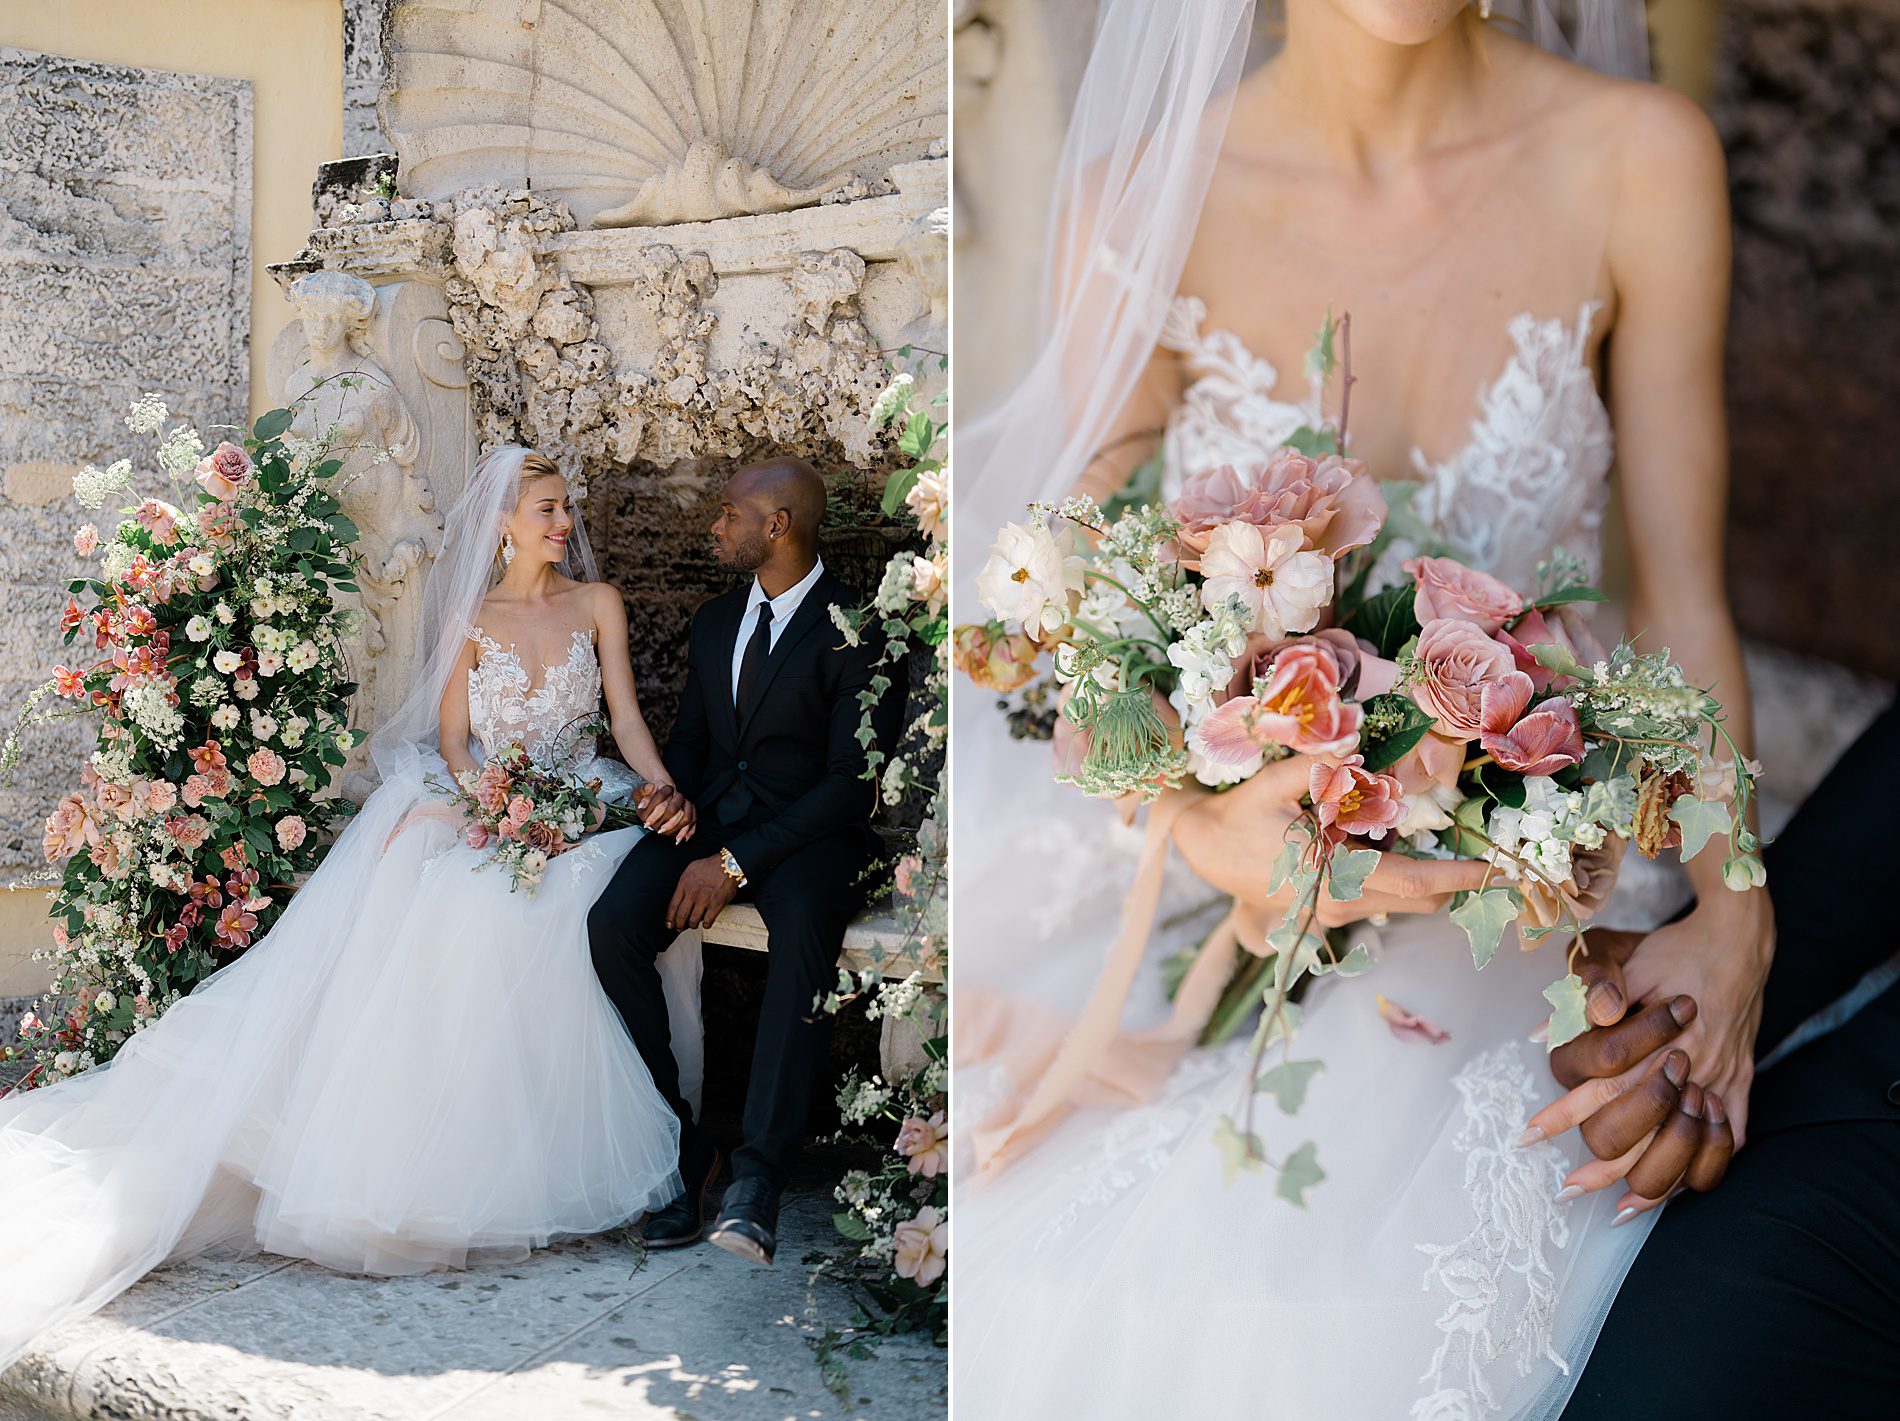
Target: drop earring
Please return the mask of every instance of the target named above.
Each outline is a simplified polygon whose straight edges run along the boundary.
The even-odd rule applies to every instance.
[[[1482,21],[1488,21],[1491,17],[1493,0],[1478,0],[1477,8],[1479,16]]]
[[[516,553],[515,544],[511,533],[504,536],[500,557],[503,568],[506,569],[514,560]]]

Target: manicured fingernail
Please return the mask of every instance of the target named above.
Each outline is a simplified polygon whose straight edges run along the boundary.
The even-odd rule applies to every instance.
[[[1548,1032],[1549,1024],[1547,1020],[1532,1031],[1526,1039],[1530,1042],[1536,1044],[1544,1044],[1548,1039]]]
[[[1580,1185],[1570,1184],[1562,1188],[1555,1196],[1555,1202],[1563,1203],[1580,1196],[1586,1192]]]
[[[1627,1222],[1639,1212],[1636,1206],[1625,1206],[1615,1217],[1612,1222],[1612,1227],[1620,1226]]]
[[[1682,1052],[1672,1052],[1664,1059],[1664,1074],[1671,1084],[1680,1089],[1687,1077],[1688,1059]]]
[[[1514,1142],[1514,1147],[1518,1149],[1524,1149],[1541,1142],[1547,1138],[1546,1132],[1542,1127],[1534,1126],[1526,1127]]]
[[[1697,1004],[1691,996],[1679,995],[1670,1000],[1668,1007],[1671,1016],[1679,1027],[1687,1027],[1697,1016]]]

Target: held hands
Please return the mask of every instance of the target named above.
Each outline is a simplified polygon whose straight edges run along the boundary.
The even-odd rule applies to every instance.
[[[1293,906],[1290,888],[1270,896],[1265,892],[1268,868],[1281,853],[1289,827],[1300,817],[1299,800],[1308,790],[1312,757],[1295,755],[1265,766],[1258,774],[1230,790],[1206,796],[1183,814],[1172,834],[1192,870],[1214,887],[1247,903],[1273,909],[1282,915]],[[1413,859],[1386,851],[1368,877],[1360,898],[1342,902],[1323,891],[1317,911],[1322,926],[1337,926],[1389,913],[1431,913],[1447,906],[1454,892],[1479,888],[1495,870],[1483,862]]]
[[[716,854],[691,862],[681,876],[667,910],[666,923],[669,930],[679,931],[710,926],[724,908],[734,900],[739,885],[725,871],[720,856]]]
[[[650,782],[636,792],[634,806],[644,826],[651,832],[673,838],[677,843],[684,844],[692,838],[696,830],[696,806],[675,787]]]
[[[1691,1060],[1702,1061],[1706,1042],[1732,1040],[1735,1030],[1720,1033],[1694,997],[1654,987],[1638,993],[1635,982],[1651,982],[1657,969],[1647,957],[1658,937],[1598,929],[1589,933],[1589,955],[1578,965],[1593,1029],[1551,1053],[1552,1072],[1570,1092],[1532,1117],[1519,1144],[1531,1144],[1576,1126],[1594,1156],[1566,1179],[1564,1197],[1600,1190],[1622,1179],[1628,1183],[1615,1221],[1620,1223],[1662,1202],[1679,1187],[1705,1192],[1720,1183],[1741,1136],[1739,1113],[1730,1106],[1734,1085],[1690,1081]],[[1739,1087],[1744,1110],[1753,1057]],[[1746,1025],[1750,1048],[1759,1011]]]

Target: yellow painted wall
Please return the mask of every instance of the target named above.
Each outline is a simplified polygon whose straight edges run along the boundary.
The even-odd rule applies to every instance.
[[[269,406],[264,362],[271,343],[293,315],[266,266],[299,253],[313,222],[310,193],[318,165],[342,156],[342,0],[0,0],[0,44],[69,58],[250,80],[253,102],[250,406],[253,418]],[[29,960],[32,949],[48,944],[47,890],[0,890],[0,998],[43,991],[47,981],[46,968]]]
[[[254,110],[250,369],[252,417],[268,407],[264,359],[273,339],[291,319],[291,310],[265,267],[298,254],[313,223],[310,192],[318,164],[342,156],[342,0],[0,0],[0,44],[71,58],[251,80]]]

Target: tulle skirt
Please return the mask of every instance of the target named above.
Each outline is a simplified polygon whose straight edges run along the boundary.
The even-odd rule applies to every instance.
[[[626,1222],[678,1193],[678,1125],[592,970],[585,918],[641,830],[601,834],[551,863],[536,895],[514,891],[486,854],[464,848],[451,820],[421,817],[380,847],[421,793],[384,790],[372,800],[268,936],[126,1044],[112,1064],[66,1082],[0,1102],[0,1366],[13,1361],[37,1332],[95,1309],[169,1256],[264,1249],[346,1271],[393,1275],[517,1258],[556,1237],[592,1233]],[[698,1067],[698,949],[686,944],[661,958],[688,1090]]]

